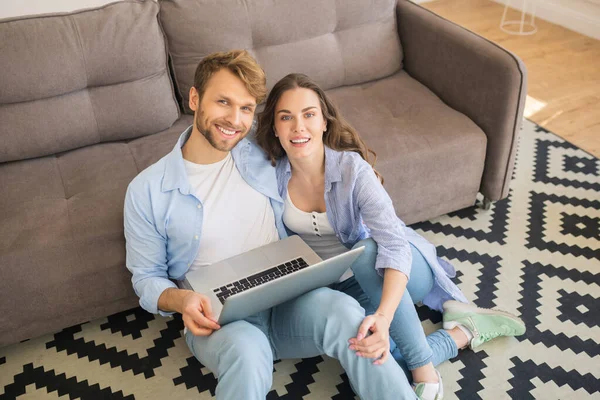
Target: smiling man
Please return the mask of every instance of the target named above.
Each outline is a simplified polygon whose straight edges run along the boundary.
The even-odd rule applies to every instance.
[[[282,221],[283,202],[278,193],[274,169],[261,150],[246,137],[252,126],[256,106],[264,99],[266,93],[264,72],[248,52],[241,50],[209,55],[198,64],[188,106],[195,112],[193,125],[183,132],[173,150],[155,164],[140,173],[130,184],[126,196],[124,209],[127,267],[133,273],[132,282],[142,307],[152,313],[167,315],[180,312],[186,328],[185,339],[194,356],[218,377],[217,399],[264,399],[272,386],[273,359],[310,357],[325,354],[338,359],[346,371],[354,388],[362,399],[408,399],[416,397],[398,364],[393,361],[374,366],[370,359],[358,357],[349,348],[348,340],[356,335],[365,313],[354,299],[340,292],[321,288],[243,320],[219,326],[212,316],[210,300],[203,294],[179,288],[175,282],[183,280],[188,272],[283,238],[286,234]]]

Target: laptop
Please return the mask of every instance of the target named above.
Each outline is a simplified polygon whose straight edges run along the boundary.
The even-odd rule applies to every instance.
[[[357,248],[324,261],[298,236],[294,235],[188,273],[183,281],[179,281],[180,287],[193,290],[210,297],[214,318],[222,325],[242,319],[297,297],[314,289],[332,284],[337,281],[363,251],[364,247]]]

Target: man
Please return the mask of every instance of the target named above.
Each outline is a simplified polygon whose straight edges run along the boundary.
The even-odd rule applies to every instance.
[[[216,392],[217,399],[264,399],[272,386],[273,359],[309,357],[326,354],[339,360],[361,399],[416,399],[399,365],[392,360],[380,365],[373,365],[370,359],[358,357],[348,347],[348,340],[356,335],[365,313],[354,299],[340,292],[321,288],[241,321],[220,327],[212,316],[210,301],[205,295],[178,288],[170,279],[182,280],[187,272],[274,241],[287,236],[282,221],[283,202],[278,194],[274,170],[258,147],[245,138],[252,126],[255,108],[266,95],[264,71],[246,51],[210,54],[198,64],[188,106],[195,112],[193,125],[183,133],[172,152],[139,174],[128,187],[125,203],[125,234],[127,245],[127,267],[133,273],[132,281],[142,307],[150,312],[165,315],[181,312],[186,329],[186,342],[197,359],[217,375],[219,381]]]

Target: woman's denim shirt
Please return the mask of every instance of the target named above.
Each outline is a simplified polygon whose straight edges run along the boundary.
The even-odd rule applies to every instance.
[[[384,268],[392,268],[403,272],[410,278],[412,258],[410,243],[418,249],[431,267],[435,277],[434,287],[422,302],[432,308],[441,311],[443,302],[452,299],[468,302],[461,291],[449,278],[455,277],[455,270],[449,263],[437,257],[435,247],[428,241],[406,225],[397,216],[391,199],[369,164],[357,152],[337,151],[325,147],[325,200],[328,218],[338,238],[345,246],[350,248],[359,241],[371,236],[378,245],[378,253],[375,267],[382,277]],[[279,193],[284,200],[287,195],[287,188],[291,175],[291,165],[285,156],[277,162],[276,169]]]

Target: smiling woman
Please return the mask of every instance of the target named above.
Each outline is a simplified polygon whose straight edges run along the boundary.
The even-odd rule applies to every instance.
[[[402,222],[397,216],[391,200],[368,159],[369,150],[356,131],[345,121],[320,87],[304,74],[290,74],[274,85],[260,116],[257,141],[267,153],[276,169],[279,193],[284,201],[283,222],[288,230],[299,235],[323,260],[344,253],[350,249],[365,246],[365,250],[338,282],[330,287],[354,297],[367,312],[356,337],[349,339],[349,348],[359,356],[372,359],[374,364],[383,364],[390,354],[414,381],[414,389],[420,400],[440,400],[444,394],[441,378],[434,366],[457,355],[458,350],[469,345],[475,347],[498,336],[521,335],[525,330],[523,322],[513,315],[466,304],[468,300],[450,279],[456,274],[452,266],[438,258],[434,246]],[[444,311],[444,328],[426,337],[413,304],[420,301],[432,308]]]
[[[264,110],[259,116],[259,125],[257,135],[257,143],[267,151],[273,165],[285,154],[284,148],[276,134],[276,129],[279,122],[281,127],[294,128],[290,125],[296,119],[302,114],[301,128],[306,128],[305,124],[309,124],[313,132],[319,131],[319,142],[335,150],[356,152],[374,168],[377,155],[373,150],[369,149],[353,127],[342,117],[336,106],[326,95],[323,90],[306,75],[294,73],[286,76],[276,83],[269,95],[269,99],[277,99],[273,101],[267,101]],[[297,115],[292,115],[292,110],[286,109],[291,107],[283,107],[283,98],[290,100],[296,97],[286,93],[294,89],[305,89],[298,92],[302,95],[298,99],[309,101],[301,110],[295,110]],[[383,183],[383,177],[374,169],[375,174]],[[323,125],[320,131],[313,123],[320,124],[322,120]],[[313,118],[320,121],[305,122]],[[284,114],[286,118],[282,119],[280,114]]]
[[[327,123],[322,113],[320,106],[319,98],[315,92],[309,89],[303,88],[297,88],[284,93],[277,103],[274,124],[274,128],[275,136],[278,137],[283,148],[290,158],[303,158],[310,157],[311,153],[323,154],[323,135],[327,128]],[[308,104],[308,107],[302,107]],[[315,140],[311,141],[314,136]]]

